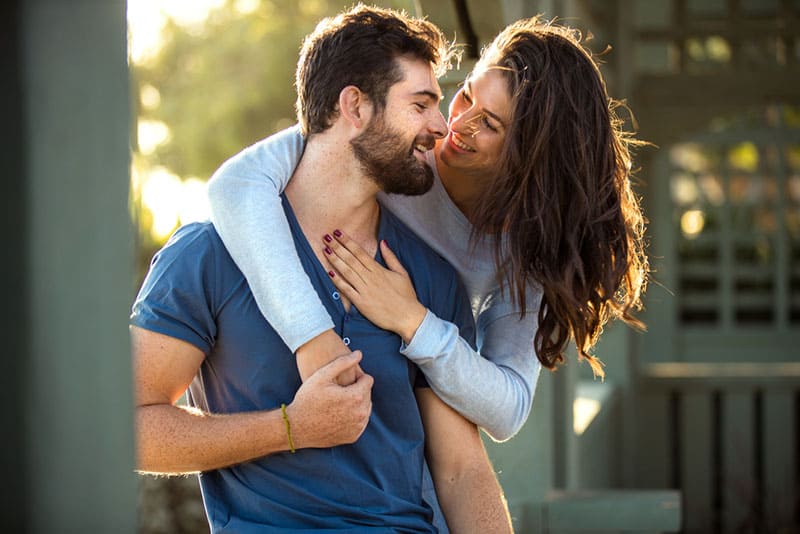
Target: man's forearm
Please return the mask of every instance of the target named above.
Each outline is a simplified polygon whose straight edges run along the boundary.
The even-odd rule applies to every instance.
[[[288,436],[280,410],[234,414],[214,415],[184,407],[165,405],[151,405],[138,407],[136,413],[137,437],[137,467],[140,471],[165,474],[180,474],[218,469],[289,449]]]
[[[289,437],[281,409],[229,414],[210,414],[148,398],[164,398],[140,393],[140,404],[136,409],[136,428],[138,451],[137,469],[145,472],[168,473],[182,473],[212,470],[251,460],[276,452],[289,450]],[[286,412],[295,449],[314,447],[322,448],[351,443],[358,439],[368,422],[371,411],[371,397],[372,377],[361,373],[353,384],[344,387],[336,383],[336,378],[358,367],[362,355],[358,351],[335,359],[307,379],[296,393]],[[157,337],[160,341],[169,342],[169,337]],[[141,376],[139,382],[148,382]],[[165,395],[171,399],[177,395]]]
[[[426,453],[439,502],[448,525],[453,533],[507,533],[512,531],[508,510],[477,428],[444,403],[429,388],[419,388],[416,393],[426,433]]]
[[[478,465],[470,468],[456,476],[436,481],[435,485],[439,501],[450,530],[455,533],[508,533],[513,531],[507,506],[500,487],[488,461],[483,465]]]

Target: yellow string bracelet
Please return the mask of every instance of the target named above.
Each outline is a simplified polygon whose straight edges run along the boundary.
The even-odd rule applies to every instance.
[[[282,417],[284,421],[288,438],[289,447],[291,452],[296,453],[291,433],[291,429],[290,422],[287,415],[286,410],[286,405],[282,403],[281,408]]]

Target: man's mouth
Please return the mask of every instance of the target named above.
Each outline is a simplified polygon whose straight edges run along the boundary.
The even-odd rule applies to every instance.
[[[427,152],[435,147],[435,139],[431,136],[427,136],[424,138],[416,140],[413,146],[413,150],[423,154]]]

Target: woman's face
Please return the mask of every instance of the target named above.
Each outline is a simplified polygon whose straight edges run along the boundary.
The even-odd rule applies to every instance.
[[[450,103],[449,109],[448,134],[438,147],[439,161],[457,172],[481,176],[492,174],[497,165],[511,118],[511,99],[506,79],[498,68],[483,68],[472,73]]]

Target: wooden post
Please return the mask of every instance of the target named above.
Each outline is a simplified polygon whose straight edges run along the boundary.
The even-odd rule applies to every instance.
[[[4,315],[16,314],[4,339],[7,352],[3,360],[15,360],[4,377],[16,401],[3,411],[4,437],[18,447],[15,459],[3,458],[4,467],[13,466],[4,481],[3,499],[13,494],[11,505],[3,507],[0,531],[18,532],[136,532],[136,479],[134,474],[130,358],[127,318],[134,285],[132,235],[128,211],[130,106],[126,37],[126,4],[124,0],[82,0],[68,3],[55,0],[10,1],[11,19],[3,22],[5,29],[14,28],[14,56],[3,96],[19,96],[4,139],[15,139],[4,158],[13,163],[3,181],[17,184],[10,190],[15,222],[6,226],[12,237],[4,278],[12,300],[4,302]]]

